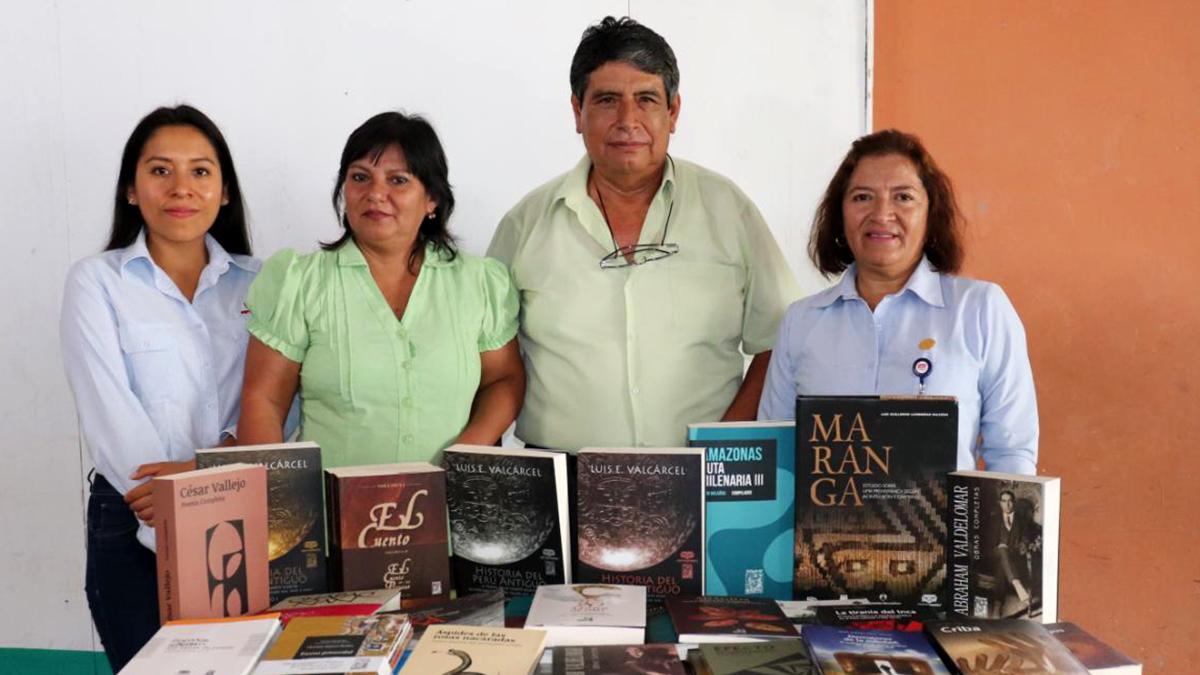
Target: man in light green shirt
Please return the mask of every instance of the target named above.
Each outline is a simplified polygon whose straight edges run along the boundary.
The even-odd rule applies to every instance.
[[[588,154],[571,170],[530,193],[502,219],[488,252],[508,265],[521,296],[520,341],[528,377],[524,407],[517,420],[517,436],[531,445],[572,449],[587,446],[683,446],[687,423],[754,419],[773,342],[785,308],[800,295],[795,280],[757,208],[733,183],[717,174],[666,153],[680,111],[679,75],[672,50],[659,35],[632,20],[608,18],[585,32],[571,66],[572,108]],[[754,357],[743,380],[744,353]]]

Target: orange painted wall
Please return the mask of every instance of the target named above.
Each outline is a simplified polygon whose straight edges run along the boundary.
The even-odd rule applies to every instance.
[[[1191,0],[950,2],[943,0],[875,0],[874,128],[894,127],[918,133],[954,180],[969,223],[967,275],[1000,282],[1013,301],[1027,328],[1041,416],[1040,472],[1064,477],[1060,613],[1145,663],[1145,673],[1200,673],[1200,315],[1200,3]]]

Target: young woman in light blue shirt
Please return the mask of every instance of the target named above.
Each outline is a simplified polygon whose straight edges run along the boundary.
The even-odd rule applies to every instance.
[[[250,254],[241,192],[229,149],[216,125],[197,109],[180,106],[154,110],[135,127],[124,149],[116,188],[112,233],[104,252],[76,262],[69,272],[64,293],[60,333],[65,370],[76,401],[80,430],[95,467],[88,506],[86,591],[91,613],[114,673],[118,672],[159,627],[149,478],[194,468],[194,449],[218,445],[236,426],[247,336],[243,298],[260,265]]]
[[[950,182],[915,136],[889,129],[857,139],[835,174],[816,213],[809,252],[816,267],[828,276],[845,272],[838,284],[793,304],[783,318],[759,409],[759,419],[794,419],[796,395],[934,394],[956,396],[959,408],[958,468],[973,469],[981,458],[987,470],[1035,474],[1038,446],[1038,419],[1035,393],[1023,326],[1004,292],[995,284],[956,276],[962,263],[961,220]],[[914,374],[914,361],[924,358],[934,365],[923,383]]]

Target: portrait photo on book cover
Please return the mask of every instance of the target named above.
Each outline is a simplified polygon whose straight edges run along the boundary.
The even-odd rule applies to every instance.
[[[1037,577],[1041,568],[1043,511],[1038,486],[1007,481],[984,482],[982,499],[987,521],[983,528],[982,546],[988,557],[988,564],[981,566],[976,582],[980,590],[991,590],[977,597],[976,601],[986,598],[990,602],[985,613],[976,611],[976,616],[982,614],[987,618],[1036,618],[1042,615],[1041,580]]]

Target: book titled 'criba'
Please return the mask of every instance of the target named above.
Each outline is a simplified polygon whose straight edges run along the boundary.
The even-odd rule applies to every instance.
[[[233,617],[262,612],[269,606],[267,550],[268,546],[266,469],[245,463],[179,473],[153,479],[153,504],[156,535],[159,609],[161,621],[217,617]]]
[[[361,590],[383,588],[399,590],[404,598],[442,597],[448,593],[450,580],[446,515],[445,472],[427,462],[414,462],[337,468],[326,471],[331,544],[330,557],[331,584],[338,590]]]

